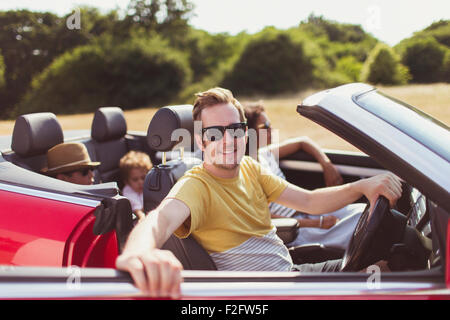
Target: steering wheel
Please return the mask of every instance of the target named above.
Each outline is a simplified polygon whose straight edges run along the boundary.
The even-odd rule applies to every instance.
[[[377,199],[371,214],[369,204],[365,208],[358,222],[347,249],[342,260],[341,271],[358,271],[384,258],[387,249],[388,252],[391,247],[387,238],[389,238],[389,232],[384,232],[387,220],[389,220],[390,213],[389,202],[385,197],[381,196]]]

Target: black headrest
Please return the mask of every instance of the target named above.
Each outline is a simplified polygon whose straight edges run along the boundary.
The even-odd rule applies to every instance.
[[[180,129],[184,129],[184,132],[178,131],[174,133],[181,133],[181,136],[189,135],[190,142],[190,146],[192,146],[194,142],[194,125],[192,113],[193,105],[179,105],[175,106],[170,106],[164,107],[158,110],[153,117],[149,125],[147,133],[147,143],[150,148],[157,151],[169,151],[182,140],[172,136],[175,130]]]
[[[29,157],[46,153],[52,147],[63,142],[64,138],[62,129],[54,113],[47,112],[36,113],[19,116],[16,120],[13,131],[11,148],[17,155]]]
[[[125,118],[122,109],[118,107],[101,107],[95,112],[94,117],[92,124],[91,131],[91,136],[95,141],[99,142],[103,142],[118,139],[126,135],[127,130],[127,126]]]

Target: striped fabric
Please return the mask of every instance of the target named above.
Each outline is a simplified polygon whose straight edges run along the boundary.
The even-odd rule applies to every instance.
[[[210,255],[219,270],[242,271],[290,271],[293,265],[293,263],[289,253],[282,241],[276,234],[276,230],[274,227],[269,233],[262,237],[252,237],[238,246],[224,252],[210,253]]]
[[[278,163],[275,158],[272,152],[266,148],[261,148],[258,152],[258,159],[261,165],[270,170],[274,174],[279,177],[286,179],[285,175],[283,173],[280,168]],[[295,214],[296,210],[284,206],[276,203],[270,203],[269,206],[270,213],[285,217],[291,217]]]

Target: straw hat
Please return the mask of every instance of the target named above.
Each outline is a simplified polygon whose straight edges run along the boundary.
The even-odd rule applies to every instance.
[[[55,146],[48,150],[47,155],[47,161],[48,167],[41,170],[44,173],[51,174],[55,174],[85,169],[86,168],[94,168],[100,165],[100,162],[92,162],[90,158],[87,150],[83,143],[62,143]]]

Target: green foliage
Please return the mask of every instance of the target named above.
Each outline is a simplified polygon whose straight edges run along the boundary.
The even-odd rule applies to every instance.
[[[125,30],[132,30],[141,29],[147,32],[156,32],[165,38],[169,39],[172,45],[176,47],[180,44],[184,42],[189,29],[188,21],[192,14],[193,4],[187,0],[131,0],[128,6],[127,15],[121,23]]]
[[[66,24],[67,19],[76,12],[71,12],[61,17],[49,13],[33,12],[25,10],[9,11],[0,12],[0,49],[3,53],[5,68],[5,84],[6,90],[0,93],[0,100],[2,107],[0,111],[0,117],[5,117],[8,113],[23,97],[30,87],[32,78],[41,72],[58,56],[79,46],[90,44],[103,35],[109,35],[119,41],[128,41],[134,36],[139,34],[146,38],[150,37],[152,32],[157,32],[174,43],[183,42],[186,34],[190,27],[187,23],[192,6],[188,0],[154,0],[150,2],[158,5],[157,18],[155,28],[146,28],[145,20],[140,20],[139,16],[145,18],[149,1],[131,1],[129,10],[124,18],[119,18],[118,12],[114,11],[104,14],[94,7],[82,7],[76,11],[80,16],[80,29],[69,29]],[[140,11],[132,10],[133,3],[138,5],[144,4]]]
[[[433,23],[422,31],[416,33],[415,36],[424,36],[422,37],[430,36],[432,37],[441,44],[450,48],[450,20],[441,20]]]
[[[249,36],[245,34],[235,36],[231,36],[225,33],[214,34],[210,34],[205,31],[192,29],[189,34],[186,43],[179,47],[180,50],[189,54],[189,59],[193,74],[193,82],[199,82],[204,78],[216,72],[219,65],[226,63],[240,54]]]
[[[363,29],[359,25],[345,24],[340,23],[332,21],[326,19],[321,16],[315,16],[314,14],[310,14],[306,22],[301,22],[299,28],[300,30],[311,33],[315,36],[320,36],[325,35],[329,41],[336,42],[353,42],[355,43],[363,41],[367,36]]]
[[[315,42],[319,44],[328,60],[334,65],[340,58],[351,55],[361,62],[365,61],[367,57],[367,52],[373,49],[378,42],[378,40],[363,30],[359,25],[344,24],[328,20],[320,16],[315,16],[311,14],[306,21],[302,21],[296,31],[307,35],[309,41]]]
[[[442,78],[442,70],[446,49],[445,47],[441,45],[432,37],[425,37],[419,36],[417,37],[413,37],[401,42],[397,48],[401,53],[403,64],[409,68],[413,82],[426,83],[440,81]]]
[[[0,12],[0,48],[2,52],[5,69],[4,80],[6,89],[0,97],[2,108],[1,113],[6,114],[17,101],[19,96],[23,94],[30,82],[32,75],[43,68],[52,59],[48,56],[54,53],[54,44],[46,39],[53,38],[51,29],[56,27],[58,18],[55,15],[47,13],[35,13],[24,10],[19,11],[14,11]]]
[[[378,40],[369,34],[365,33],[359,25],[343,24],[325,19],[321,16],[310,15],[306,21],[301,22],[298,28],[291,29],[291,35],[298,38],[301,33],[304,40],[306,51],[312,58],[314,66],[314,76],[313,85],[319,87],[329,87],[355,81],[359,78],[360,71],[365,60],[367,60],[368,53],[376,46]]]
[[[447,53],[450,49],[450,20],[441,20],[433,23],[422,31],[417,32],[410,38],[402,40],[395,48],[400,54],[402,58],[402,62],[409,68],[411,73],[413,82],[424,83],[442,81],[449,82]]]
[[[245,95],[249,95],[261,93],[266,94],[275,94],[295,91],[306,87],[313,80],[313,66],[310,57],[306,56],[303,47],[302,43],[294,43],[290,37],[285,33],[275,31],[269,29],[261,33],[249,42],[229,73],[225,77],[222,84],[237,94]]]
[[[66,25],[66,19],[73,13],[69,13],[62,18],[50,13],[32,12],[25,10],[0,12],[0,48],[2,52],[6,71],[5,76],[5,93],[0,96],[3,105],[8,106],[2,110],[4,116],[10,108],[17,103],[30,86],[31,79],[51,63],[54,58],[67,51],[80,45],[86,44],[111,28],[117,16],[113,13],[104,16],[95,8],[84,7],[80,9],[81,29],[69,30]]]
[[[45,110],[57,113],[68,113],[91,112],[102,105],[118,105],[125,109],[140,107],[151,105],[156,106],[170,102],[190,80],[190,71],[186,56],[169,48],[166,43],[159,38],[155,38],[148,40],[137,39],[118,44],[107,37],[98,43],[79,47],[62,55],[33,80],[32,88],[24,98],[16,112],[20,114]]]
[[[349,56],[345,56],[339,59],[336,65],[336,71],[341,74],[346,76],[347,77],[349,82],[355,82],[359,81],[359,79],[361,72],[363,64],[357,60],[354,56],[350,55]]]
[[[362,81],[376,84],[388,84],[386,85],[405,84],[409,80],[408,69],[400,64],[400,60],[392,48],[382,43],[380,43],[373,49],[364,65],[362,69],[361,78]]]
[[[442,81],[446,82],[450,82],[450,50],[447,50],[446,53],[443,64]]]
[[[241,95],[263,94],[268,95],[296,91],[308,87],[322,88],[357,81],[391,84],[407,83],[411,76],[414,82],[450,81],[450,20],[441,20],[418,32],[395,47],[396,52],[401,56],[402,65],[392,50],[386,46],[377,46],[378,40],[357,25],[340,23],[312,14],[297,26],[283,31],[268,27],[256,34],[241,33],[237,35],[213,34],[192,28],[188,23],[193,14],[194,7],[190,0],[131,0],[124,16],[115,11],[104,13],[93,7],[80,7],[81,29],[69,30],[65,23],[72,12],[60,17],[53,14],[21,10],[0,12],[0,118],[10,115],[11,109],[15,112],[54,110],[58,113],[90,111],[99,105],[114,104],[127,108],[150,105],[157,106],[171,101],[192,103],[194,93],[215,86],[226,86]]]

